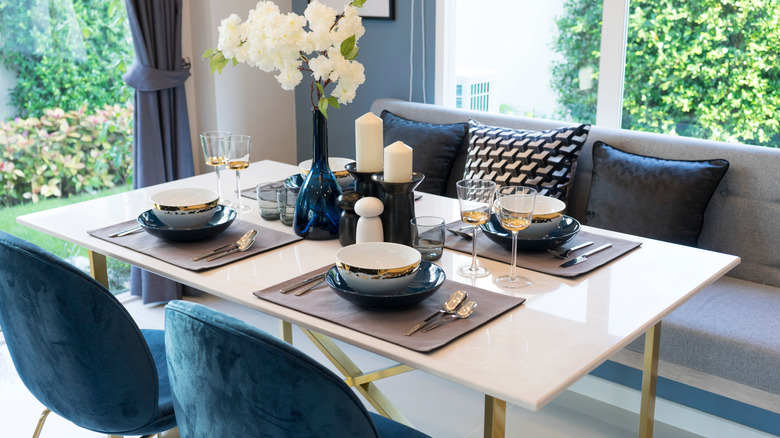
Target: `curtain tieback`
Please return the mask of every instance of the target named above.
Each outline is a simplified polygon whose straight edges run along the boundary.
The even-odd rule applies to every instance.
[[[124,82],[129,86],[139,91],[155,91],[173,88],[183,84],[190,75],[189,69],[167,70],[162,70],[142,65],[134,62],[123,76]]]

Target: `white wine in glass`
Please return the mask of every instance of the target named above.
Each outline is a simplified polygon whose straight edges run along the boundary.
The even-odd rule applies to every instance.
[[[536,193],[536,189],[519,186],[505,186],[497,189],[496,195],[500,225],[512,233],[512,261],[510,274],[495,278],[494,282],[502,288],[513,289],[525,287],[532,283],[525,276],[518,276],[516,271],[517,249],[517,233],[531,225],[534,208]]]
[[[217,192],[220,198],[220,204],[228,206],[232,205],[231,201],[222,196],[222,187],[220,175],[220,167],[226,164],[227,157],[224,148],[224,138],[230,135],[230,132],[224,131],[206,131],[200,135],[200,138],[205,160],[205,164],[214,167],[217,178]]]
[[[472,235],[473,246],[472,249],[472,257],[470,265],[460,267],[457,271],[458,274],[467,277],[477,278],[489,275],[490,271],[484,267],[480,266],[477,259],[477,234],[479,226],[489,221],[491,213],[490,206],[491,206],[495,195],[496,183],[490,180],[468,179],[457,182],[457,190],[461,215],[461,220],[465,223],[474,227]]]
[[[252,206],[242,203],[241,196],[240,171],[249,167],[249,163],[251,148],[251,137],[247,135],[230,135],[224,139],[226,155],[226,167],[231,170],[235,170],[236,174],[236,198],[234,204],[236,211],[240,213],[245,213],[252,210]]]

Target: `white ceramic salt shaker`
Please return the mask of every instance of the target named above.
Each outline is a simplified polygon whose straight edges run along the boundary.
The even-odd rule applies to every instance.
[[[384,242],[383,225],[380,216],[384,209],[383,203],[377,197],[365,197],[360,199],[355,204],[354,211],[359,217],[356,228],[356,243],[371,242]]]

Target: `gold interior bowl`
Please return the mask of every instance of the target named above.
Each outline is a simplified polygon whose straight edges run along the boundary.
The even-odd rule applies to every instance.
[[[345,167],[348,164],[355,161],[355,159],[335,157],[329,157],[328,162],[331,171],[334,175],[341,186],[342,190],[346,190],[353,181],[353,177],[348,172]],[[302,178],[305,178],[311,168],[312,161],[311,159],[299,163],[299,172]]]
[[[566,203],[558,199],[550,197],[537,195],[535,199],[534,210],[531,225],[525,229],[518,232],[518,236],[529,237],[536,237],[540,238],[545,236],[557,228],[564,214],[566,207]]]
[[[354,291],[379,295],[396,293],[402,290],[411,282],[420,265],[421,255],[417,250],[408,246],[389,242],[371,242],[350,245],[339,250],[336,255],[336,266],[340,276]]]
[[[158,219],[170,227],[179,229],[196,228],[200,227],[210,219],[215,212],[219,202],[219,196],[215,191],[201,188],[180,188],[160,191],[151,195],[152,211]]]

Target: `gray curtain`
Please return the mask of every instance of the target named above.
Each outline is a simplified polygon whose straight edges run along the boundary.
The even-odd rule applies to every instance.
[[[135,89],[134,104],[134,171],[133,188],[141,188],[194,175],[194,169],[184,83],[189,76],[189,67],[184,65],[181,50],[181,39],[182,7],[181,0],[125,0],[136,56],[136,60],[124,76],[125,82]],[[142,297],[144,303],[164,302],[174,299],[180,299],[185,291],[183,285],[134,267],[131,274],[131,293]]]

